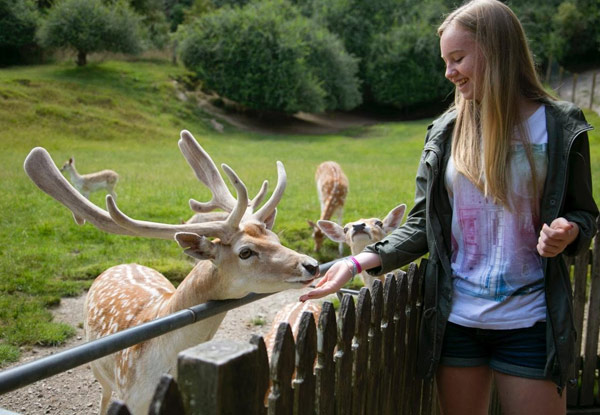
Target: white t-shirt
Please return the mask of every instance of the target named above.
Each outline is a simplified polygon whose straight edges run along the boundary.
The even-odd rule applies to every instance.
[[[537,322],[546,320],[546,310],[542,261],[536,249],[537,241],[541,225],[539,215],[532,209],[532,205],[539,206],[547,170],[547,135],[545,109],[543,105],[526,121],[536,168],[538,193],[534,195],[530,168],[523,145],[515,141],[511,146],[510,163],[512,212],[486,198],[467,178],[457,173],[451,158],[448,163],[445,181],[453,208],[452,227],[452,248],[453,296],[449,321],[463,326],[488,329],[509,329],[529,327]]]

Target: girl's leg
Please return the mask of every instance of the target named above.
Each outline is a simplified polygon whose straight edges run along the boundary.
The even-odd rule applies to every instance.
[[[556,385],[552,381],[531,379],[509,375],[494,371],[494,377],[500,400],[503,415],[566,415],[566,390],[563,390],[561,395],[558,394]]]
[[[437,372],[436,380],[439,402],[442,415],[487,415],[489,406],[492,376],[492,370],[487,366],[465,367],[457,367],[440,365]]]

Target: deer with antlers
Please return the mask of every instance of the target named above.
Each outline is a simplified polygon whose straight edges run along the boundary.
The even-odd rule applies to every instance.
[[[348,180],[341,167],[337,162],[331,161],[327,161],[320,164],[317,168],[315,175],[315,180],[321,209],[320,220],[328,220],[337,214],[338,223],[342,224],[343,209],[349,186]],[[315,242],[315,252],[320,251],[324,237],[322,230],[312,220],[307,220],[308,224],[312,227],[313,231],[312,236]],[[343,242],[338,245],[339,256],[343,256]]]
[[[356,221],[347,223],[343,227],[334,222],[326,220],[319,220],[317,225],[327,237],[336,242],[345,243],[350,247],[353,256],[363,251],[366,246],[382,240],[388,234],[399,226],[404,216],[406,208],[406,204],[400,204],[391,210],[383,220],[376,218],[360,219]],[[375,277],[369,275],[366,271],[362,271],[360,274],[366,286],[371,290],[373,282],[376,278],[383,281],[381,276]]]
[[[209,212],[219,207],[228,213],[224,219],[190,224],[165,224],[133,219],[121,212],[112,196],[106,195],[107,211],[96,206],[80,195],[61,175],[46,150],[40,147],[33,149],[25,160],[25,170],[37,186],[102,231],[116,234],[176,240],[185,253],[200,260],[177,289],[159,272],[141,265],[125,264],[114,266],[98,276],[90,288],[85,302],[84,323],[87,341],[93,340],[207,301],[242,297],[251,292],[264,293],[304,287],[318,276],[318,264],[316,260],[282,246],[276,234],[271,231],[277,206],[283,194],[287,179],[282,162],[277,162],[278,181],[272,196],[254,213],[255,205],[249,204],[246,187],[233,170],[223,163],[222,168],[237,191],[237,199],[231,194],[212,160],[188,131],[183,130],[179,142],[180,149],[196,175],[212,192],[212,199],[206,203],[190,201],[198,211]],[[222,313],[172,332],[158,337],[92,362],[92,370],[102,387],[101,413],[105,414],[113,392],[125,402],[134,414],[147,413],[155,389],[161,374],[175,371],[177,355],[180,351],[212,338],[226,314]]]

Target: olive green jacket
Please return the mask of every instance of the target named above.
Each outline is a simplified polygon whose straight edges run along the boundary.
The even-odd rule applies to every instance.
[[[368,252],[378,253],[382,266],[368,271],[376,275],[396,269],[429,253],[429,257],[424,268],[424,290],[423,311],[418,351],[418,370],[421,376],[429,377],[434,375],[440,356],[445,327],[450,311],[452,294],[451,249],[451,226],[452,210],[444,182],[445,171],[451,151],[451,137],[456,115],[455,111],[448,111],[429,126],[417,173],[415,203],[405,223],[381,241],[366,248]],[[562,254],[575,255],[587,249],[596,231],[598,210],[592,195],[592,188],[588,137],[587,132],[592,128],[586,121],[581,111],[569,102],[545,102],[548,134],[548,169],[541,204],[541,221],[549,224],[556,218],[561,216],[578,224],[580,231],[577,239]],[[556,383],[561,391],[570,373],[570,367],[574,360],[576,334],[573,322],[571,285],[568,272],[561,254],[553,258],[543,258],[547,312],[547,358],[545,375]]]

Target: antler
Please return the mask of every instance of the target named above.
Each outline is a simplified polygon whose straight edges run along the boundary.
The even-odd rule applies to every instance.
[[[196,212],[203,213],[212,211],[216,208],[220,208],[226,211],[231,211],[235,201],[221,177],[212,159],[201,147],[189,131],[182,130],[178,144],[182,153],[198,179],[204,183],[211,191],[213,195],[212,199],[208,202],[199,202],[193,199],[189,201],[191,209]],[[255,219],[265,222],[274,211],[282,196],[285,189],[287,179],[283,164],[277,161],[278,173],[278,183],[271,197],[260,210],[253,215]],[[268,182],[265,180],[255,198],[249,203],[248,210],[250,215],[254,210],[263,200],[267,190]]]
[[[136,236],[137,234],[121,227],[114,222],[108,213],[90,202],[77,191],[62,175],[52,160],[48,152],[43,147],[35,147],[26,158],[24,164],[24,169],[33,182],[43,191],[48,194],[71,210],[75,218],[81,220],[77,223],[84,224],[83,219],[87,220],[99,229],[110,233]]]
[[[25,160],[24,169],[35,184],[42,190],[70,209],[76,218],[87,220],[99,229],[109,233],[167,239],[172,239],[177,232],[191,232],[207,236],[216,236],[225,241],[229,239],[233,232],[237,231],[240,222],[248,209],[248,199],[246,187],[232,169],[223,163],[222,167],[235,188],[237,193],[237,201],[227,190],[230,200],[221,194],[219,201],[227,200],[229,215],[223,220],[189,224],[181,224],[175,225],[135,220],[122,213],[111,196],[107,195],[107,206],[108,212],[91,203],[78,192],[62,175],[52,160],[49,154],[44,148],[36,147],[30,153]],[[210,160],[213,171],[217,171],[207,154],[203,161]],[[226,187],[224,182],[219,176],[221,190]],[[202,148],[192,138],[196,148],[203,152]],[[213,177],[213,183],[217,179]]]
[[[235,188],[238,196],[237,202],[233,209],[226,219],[222,221],[216,221],[188,224],[178,224],[176,225],[136,220],[127,216],[119,210],[113,198],[107,194],[107,207],[110,215],[116,224],[139,235],[167,239],[172,239],[177,232],[189,232],[207,236],[215,236],[226,242],[231,238],[232,234],[238,230],[239,224],[245,213],[248,200],[246,187],[233,170],[223,163],[222,167]]]

